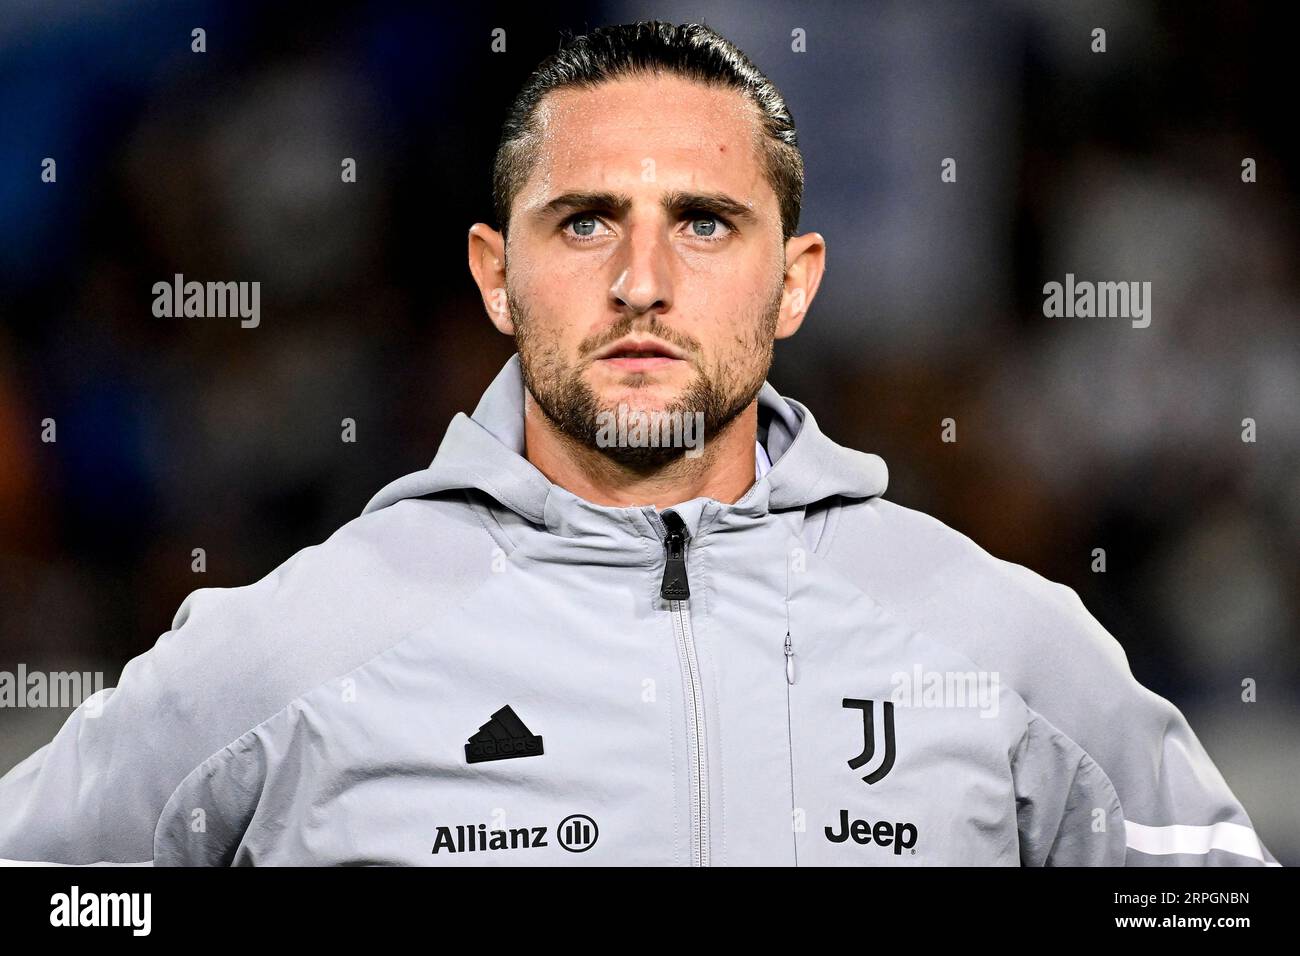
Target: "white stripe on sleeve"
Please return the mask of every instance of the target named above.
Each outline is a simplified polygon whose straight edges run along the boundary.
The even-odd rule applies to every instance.
[[[1149,826],[1125,820],[1127,847],[1140,852],[1155,855],[1164,855],[1180,853],[1205,854],[1213,850],[1221,850],[1245,856],[1265,862],[1261,845],[1253,829],[1244,825],[1228,822],[1221,822],[1211,825],[1183,825]],[[1265,865],[1280,866],[1277,862]]]

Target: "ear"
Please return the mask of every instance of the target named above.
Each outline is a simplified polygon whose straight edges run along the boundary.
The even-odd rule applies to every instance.
[[[778,340],[791,336],[799,329],[817,291],[825,268],[826,243],[822,236],[814,231],[788,239],[785,244],[785,255],[786,269],[784,280],[784,293],[775,336]]]
[[[505,277],[505,238],[498,231],[483,223],[475,223],[468,232],[468,263],[475,282],[479,288],[485,307],[494,326],[503,334],[513,335],[515,331],[506,300]]]

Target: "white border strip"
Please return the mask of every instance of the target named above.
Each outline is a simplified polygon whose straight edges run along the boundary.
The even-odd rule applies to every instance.
[[[1125,820],[1127,846],[1139,852],[1155,855],[1186,854],[1205,854],[1213,850],[1221,850],[1252,858],[1271,867],[1281,865],[1265,861],[1262,847],[1253,829],[1237,823],[1221,822],[1211,825],[1184,825],[1148,826]]]

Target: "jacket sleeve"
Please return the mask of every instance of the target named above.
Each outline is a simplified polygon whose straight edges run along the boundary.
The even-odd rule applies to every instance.
[[[175,727],[175,716],[157,683],[147,654],[128,663],[117,688],[107,688],[85,701],[71,714],[54,739],[11,769],[0,781],[0,860],[77,864],[102,863],[137,864],[152,862],[152,833],[161,804],[156,800],[168,777],[165,728]]]
[[[1012,758],[1021,864],[1025,866],[1120,866],[1125,862],[1125,830],[1121,805],[1112,784],[1096,762],[1075,743],[1038,714],[1030,710],[1026,730]]]
[[[1113,743],[1106,748],[1105,760],[1124,809],[1128,865],[1233,866],[1280,865],[1258,837],[1248,815],[1184,717],[1173,704],[1143,687],[1130,675],[1118,685],[1121,695],[1131,700],[1128,720],[1117,715]]]
[[[1121,644],[1087,611],[1077,593],[1022,566],[997,559],[935,519],[876,498],[853,518],[840,517],[840,529],[826,551],[838,543],[833,562],[866,590],[907,613],[918,628],[951,642],[982,668],[999,674],[1027,705],[1082,748],[1110,780],[1121,804],[1125,831],[1125,865],[1276,866],[1276,860],[1259,839],[1250,818],[1182,714],[1172,703],[1145,687],[1134,677]]]
[[[115,688],[106,688],[86,700],[70,715],[54,739],[0,777],[0,860],[72,864],[152,864],[155,827],[168,797],[194,766],[218,745],[213,742],[227,732],[213,714],[237,708],[226,680],[203,647],[220,642],[232,627],[222,589],[201,589],[187,597],[169,630],[149,650],[126,663]]]
[[[1025,699],[1084,749],[1112,782],[1122,807],[1126,840],[1126,866],[1255,866],[1279,864],[1258,837],[1249,816],[1178,708],[1137,681],[1118,642],[1091,616],[1073,591],[1063,587],[1067,604],[1064,632],[1071,638],[1060,645],[1049,666],[1059,677],[1040,687],[1035,700]]]

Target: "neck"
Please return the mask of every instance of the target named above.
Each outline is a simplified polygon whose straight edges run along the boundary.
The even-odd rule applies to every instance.
[[[600,449],[583,444],[558,430],[525,389],[525,458],[554,484],[594,504],[618,508],[652,505],[661,510],[701,496],[733,504],[754,485],[757,420],[756,399],[718,434],[707,436],[700,455],[691,459],[682,454],[651,471],[633,469],[604,455]]]

